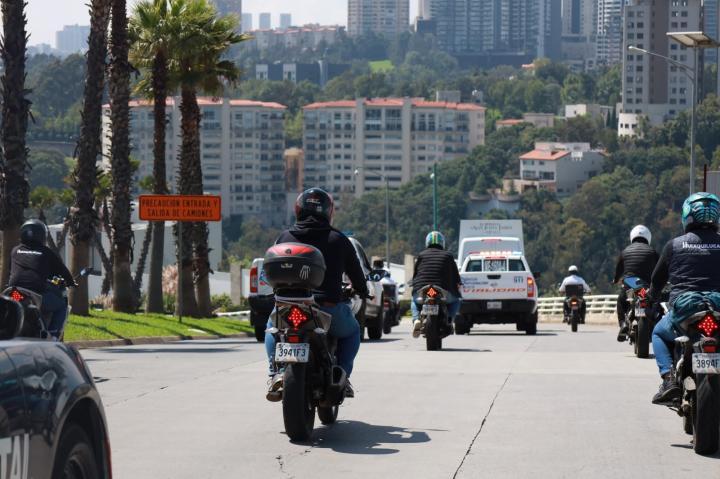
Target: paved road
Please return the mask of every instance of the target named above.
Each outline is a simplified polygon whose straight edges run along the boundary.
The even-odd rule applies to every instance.
[[[83,352],[99,382],[109,420],[115,477],[120,479],[303,478],[634,478],[720,477],[720,455],[708,459],[695,455],[676,415],[649,402],[659,383],[653,360],[634,359],[628,346],[616,344],[611,328],[588,325],[575,335],[559,325],[541,324],[537,337],[528,337],[506,327],[487,327],[468,336],[448,338],[443,352],[426,352],[422,341],[410,339],[406,325],[377,343],[363,343],[353,381],[358,395],[342,408],[338,425],[317,428],[312,444],[291,444],[283,432],[281,406],[264,401],[265,368],[260,345],[249,340],[199,341],[172,345],[116,348]]]

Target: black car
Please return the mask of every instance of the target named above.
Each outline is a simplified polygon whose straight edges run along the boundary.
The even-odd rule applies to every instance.
[[[16,477],[26,479],[111,479],[112,475],[107,427],[102,402],[86,364],[76,348],[59,342],[31,339],[11,339],[20,328],[4,327],[3,321],[14,321],[4,308],[7,298],[0,298],[0,369],[0,469],[0,477]]]

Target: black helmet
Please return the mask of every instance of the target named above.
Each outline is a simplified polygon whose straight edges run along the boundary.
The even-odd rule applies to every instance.
[[[295,215],[297,220],[300,221],[310,217],[322,218],[332,223],[334,208],[334,201],[331,195],[322,189],[318,188],[310,188],[300,194],[297,198],[295,205]]]
[[[44,245],[46,244],[48,234],[47,227],[44,223],[36,219],[32,219],[25,222],[20,229],[20,237],[21,243],[31,246]]]

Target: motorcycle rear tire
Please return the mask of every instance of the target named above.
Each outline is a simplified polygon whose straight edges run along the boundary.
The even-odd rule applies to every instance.
[[[393,312],[392,308],[387,310],[383,310],[382,327],[382,332],[385,334],[389,334],[391,333],[394,321],[393,320]]]
[[[284,375],[282,405],[283,407],[283,416],[286,433],[291,441],[304,441],[308,440],[312,433],[314,427],[315,413],[315,407],[312,403],[312,392],[308,381],[306,381],[306,364],[288,364],[285,369]]]
[[[571,331],[573,332],[577,332],[578,328],[578,323],[579,319],[577,314],[572,314],[571,317]]]
[[[323,425],[328,425],[332,424],[336,422],[339,410],[339,406],[334,406],[330,407],[318,407],[317,410],[318,417]]]
[[[442,350],[442,337],[440,333],[438,325],[442,318],[435,318],[431,323],[426,325],[426,349],[430,351]]]
[[[700,374],[696,376],[697,387],[695,401],[695,407],[693,408],[694,450],[698,455],[711,455],[718,451],[720,443],[720,375],[715,375]]]
[[[637,335],[635,343],[635,353],[638,358],[649,358],[649,351],[651,331],[649,319],[646,317],[640,317],[638,320],[637,331]]]

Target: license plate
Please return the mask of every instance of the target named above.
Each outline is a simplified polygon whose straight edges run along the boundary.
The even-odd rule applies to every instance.
[[[645,309],[643,308],[637,307],[635,310],[635,316],[638,318],[645,317],[646,315]]]
[[[288,363],[304,363],[308,362],[310,348],[308,343],[299,343],[295,344],[287,343],[279,343],[276,345],[275,358],[275,362]]]
[[[720,353],[694,353],[692,356],[692,369],[694,373],[711,374],[720,374]]]
[[[422,309],[422,313],[428,315],[438,315],[439,313],[439,305],[435,305],[425,304]]]
[[[487,304],[487,309],[490,310],[498,310],[502,309],[502,302],[500,301],[489,301]]]

